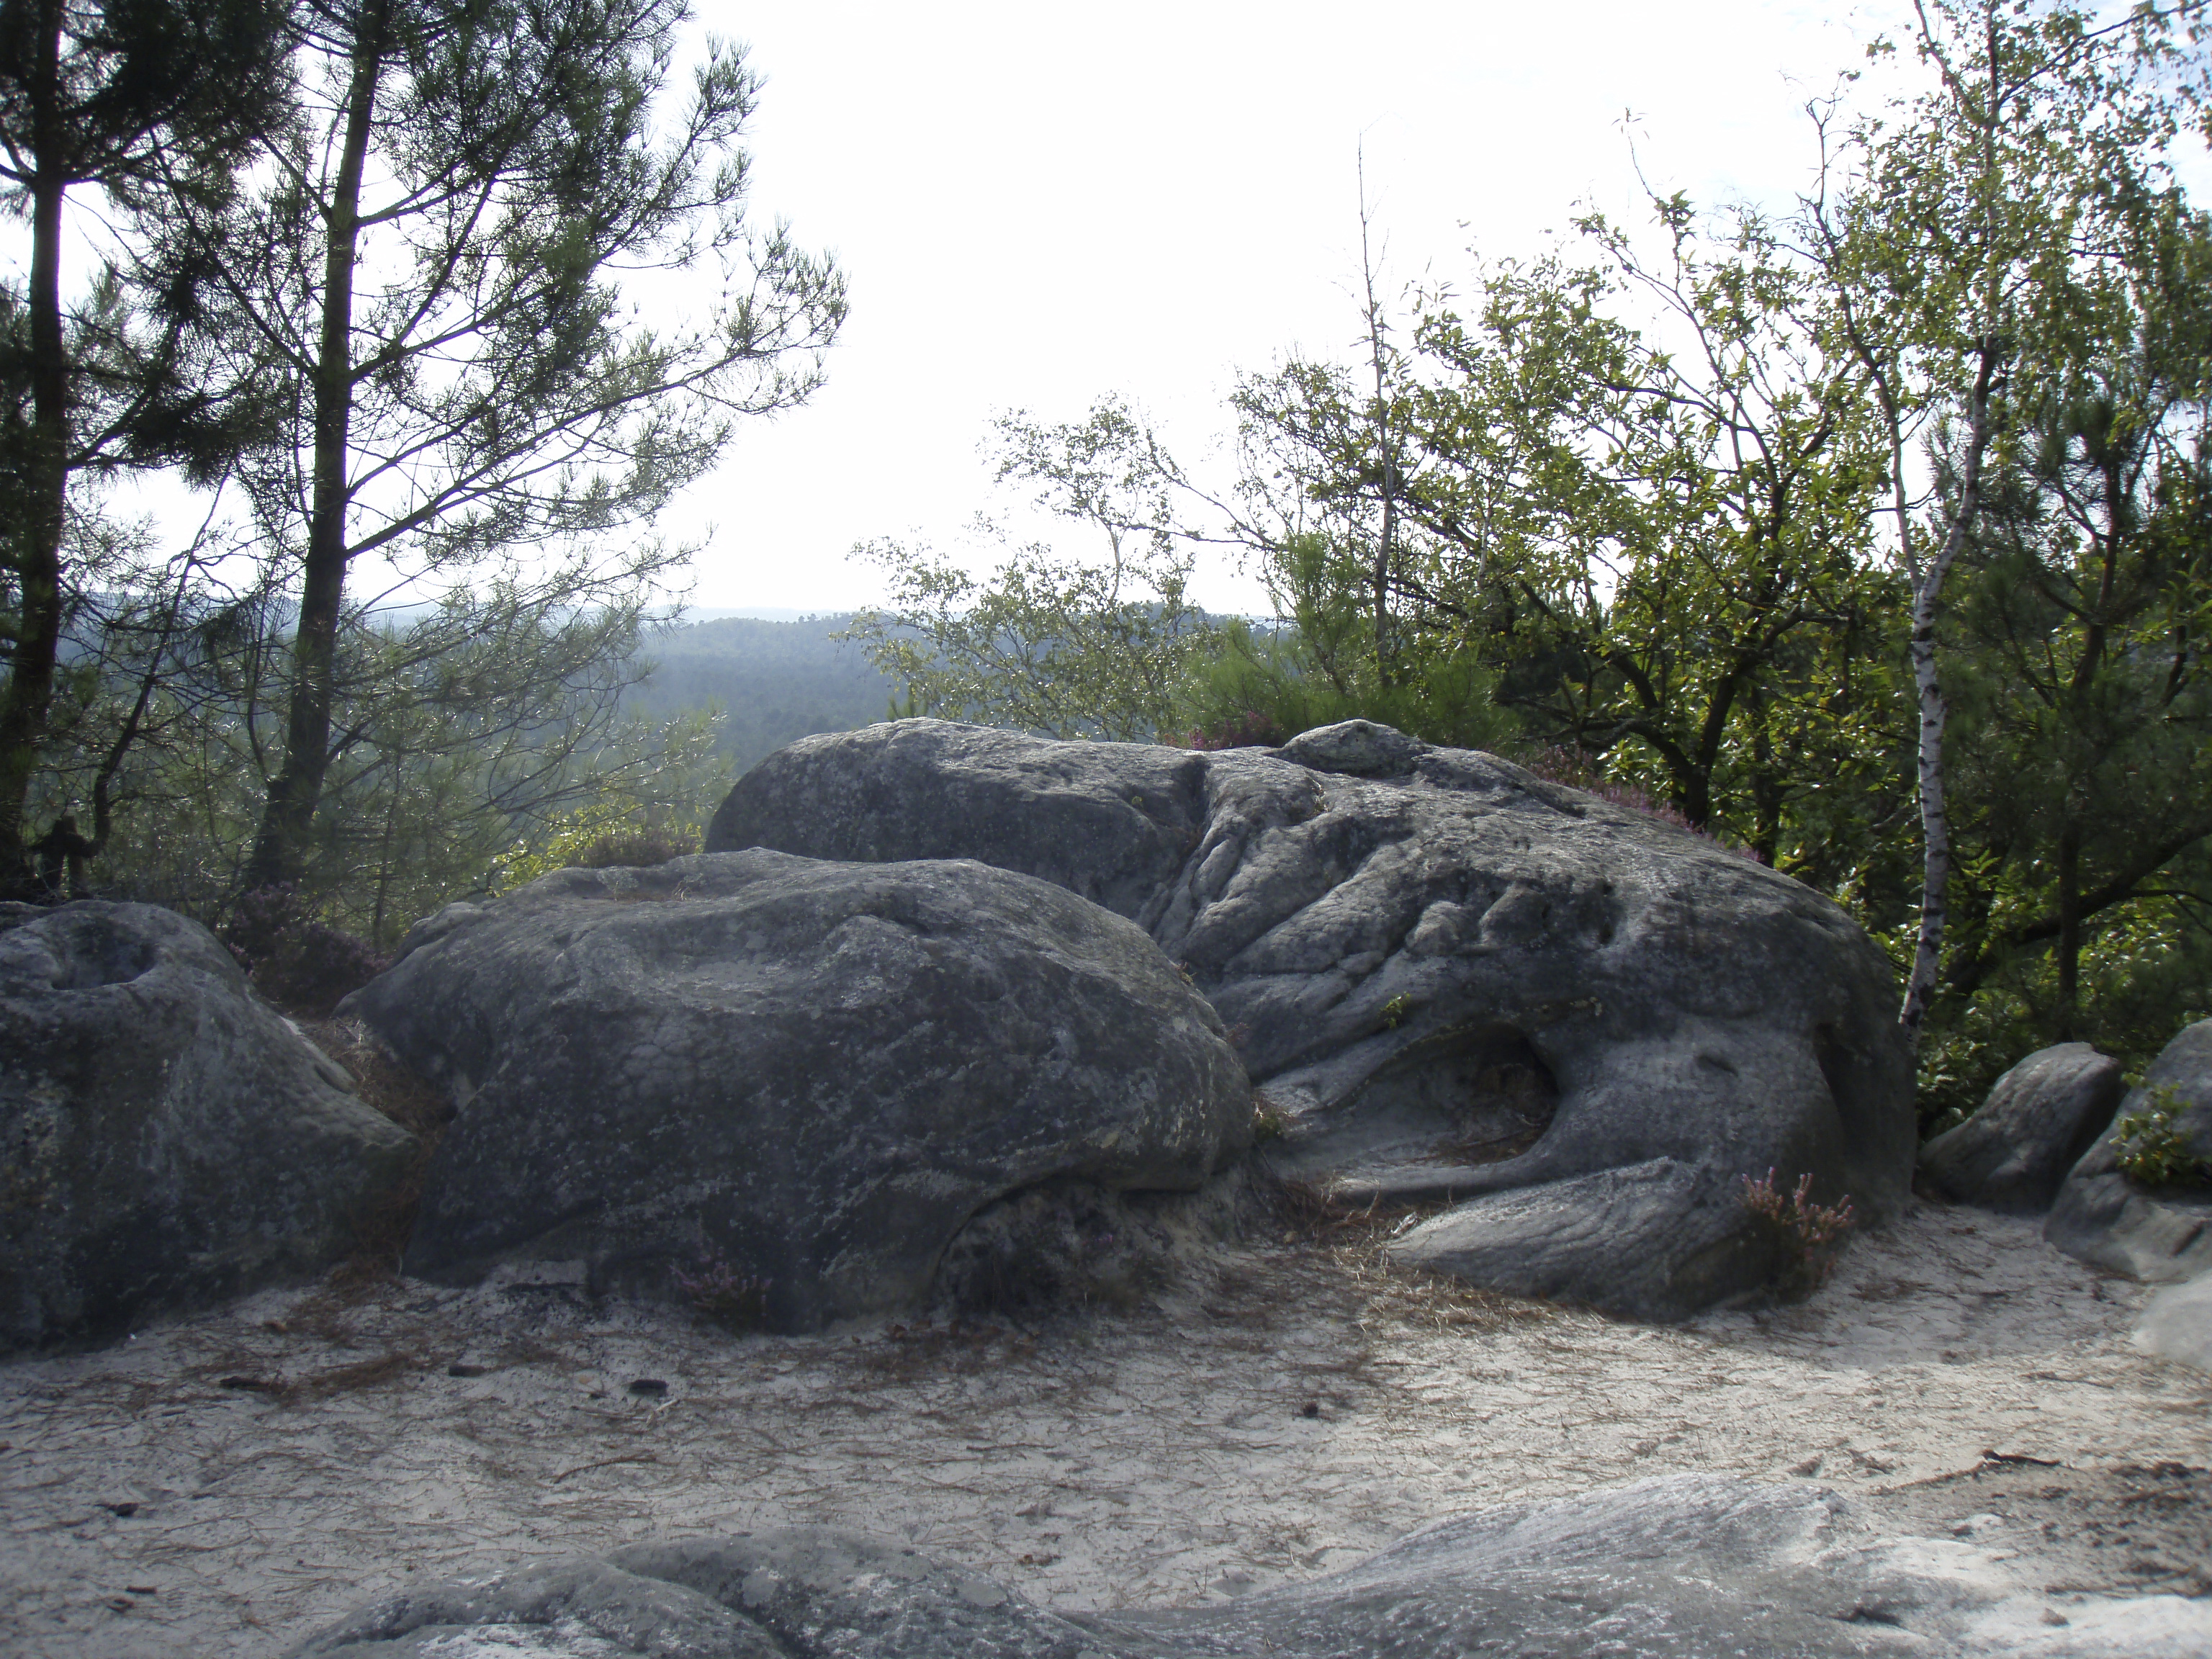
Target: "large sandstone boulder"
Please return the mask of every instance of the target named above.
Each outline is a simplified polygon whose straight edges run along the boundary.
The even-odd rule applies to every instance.
[[[2212,1271],[2212,1186],[2196,1179],[2154,1188],[2130,1176],[2120,1167],[2121,1121],[2168,1103],[2173,1107],[2173,1127],[2195,1158],[2212,1162],[2212,1019],[2189,1025],[2171,1042],[2145,1073],[2142,1085],[2128,1092],[2112,1126],[2069,1171],[2045,1223],[2045,1236],[2051,1243],[2082,1261],[2146,1282],[2177,1283]]]
[[[1382,1659],[1386,1656],[1692,1659],[1727,1654],[1815,1659],[1909,1652],[1938,1659],[2032,1655],[2045,1659],[2183,1659],[2212,1639],[2212,1609],[2178,1595],[2056,1600],[1992,1552],[1954,1541],[1885,1534],[1869,1513],[1819,1487],[1689,1475],[1548,1502],[1515,1504],[1440,1522],[1345,1572],[1230,1602],[1152,1611],[1053,1615],[978,1573],[938,1565],[909,1547],[821,1528],[626,1547],[604,1558],[539,1561],[419,1586],[374,1603],[294,1649],[290,1659],[419,1659],[461,1655],[606,1659],[683,1655],[690,1659]]]
[[[1048,1182],[1109,1192],[1196,1189],[1249,1140],[1249,1089],[1216,1016],[1137,927],[1042,882],[970,862],[857,866],[752,852],[684,858],[650,870],[560,871],[485,906],[453,905],[410,933],[395,966],[344,1004],[459,1109],[430,1167],[406,1267],[412,1274],[464,1282],[504,1261],[582,1261],[596,1286],[716,1301],[723,1312],[790,1332],[922,1305],[949,1244],[986,1205]]]
[[[1344,1202],[1426,1200],[1455,1206],[1398,1240],[1399,1257],[1515,1292],[1570,1298],[1634,1316],[1671,1317],[1760,1289],[1788,1269],[1786,1245],[1744,1208],[1741,1177],[1811,1172],[1820,1202],[1850,1193],[1862,1218],[1879,1222],[1905,1198],[1915,1149],[1909,1055],[1898,1033],[1889,963],[1848,915],[1813,891],[1723,848],[1475,752],[1433,748],[1362,721],[1309,732],[1279,750],[1204,753],[1146,745],[1060,742],[943,722],[915,720],[801,740],[741,779],[709,827],[710,850],[757,846],[832,860],[976,859],[1055,883],[1139,923],[1212,1000],[1288,1132],[1268,1152],[1285,1176],[1325,1184]]]
[[[198,924],[155,907],[84,901],[47,911],[15,908],[0,934],[0,1348],[114,1334],[136,1322],[321,1272],[354,1248],[362,1212],[400,1182],[416,1147],[414,1137],[348,1093],[350,1080],[252,992],[229,952]]]
[[[2069,1171],[2111,1123],[2125,1086],[2119,1062],[2081,1042],[2049,1047],[2027,1056],[1996,1081],[1983,1105],[1965,1122],[1928,1141],[1919,1153],[1920,1180],[1935,1194],[1954,1202],[2011,1213],[2041,1214],[2049,1209]]]

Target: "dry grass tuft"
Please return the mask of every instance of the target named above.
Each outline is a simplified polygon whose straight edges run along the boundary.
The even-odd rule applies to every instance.
[[[276,1395],[286,1404],[307,1403],[336,1395],[374,1388],[404,1377],[425,1368],[430,1363],[421,1351],[411,1348],[392,1348],[374,1358],[323,1370],[285,1385]]]
[[[1358,1204],[1346,1200],[1320,1182],[1278,1177],[1267,1182],[1259,1194],[1276,1221],[1304,1239],[1339,1244],[1359,1241],[1382,1242],[1416,1221],[1425,1219],[1449,1207],[1448,1200],[1386,1200],[1378,1196]]]

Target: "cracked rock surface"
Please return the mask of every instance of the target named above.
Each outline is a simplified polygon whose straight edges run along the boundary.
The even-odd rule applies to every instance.
[[[519,1261],[580,1263],[591,1287],[690,1304],[735,1326],[794,1332],[927,1305],[948,1244],[995,1200],[1054,1182],[1091,1193],[1193,1191],[1246,1146],[1251,1128],[1249,1088],[1216,1015],[1136,927],[1044,883],[972,862],[924,861],[886,868],[753,852],[692,856],[647,870],[559,871],[486,905],[453,904],[409,933],[397,963],[343,1006],[458,1109],[430,1165],[405,1267],[411,1274],[459,1284]]]
[[[85,900],[47,910],[10,905],[0,920],[0,1349],[117,1334],[137,1322],[209,1306],[232,1295],[313,1277],[354,1248],[357,1214],[400,1180],[416,1148],[416,1138],[354,1097],[351,1079],[252,992],[230,952],[198,923],[155,906]]]
[[[1437,1522],[1344,1572],[1221,1604],[1129,1613],[1055,1615],[1029,1604],[984,1575],[936,1565],[915,1549],[827,1528],[798,1528],[617,1549],[603,1558],[538,1563],[422,1585],[380,1601],[294,1649],[293,1659],[487,1659],[495,1653],[566,1659],[1361,1659],[1388,1655],[1682,1656],[2034,1655],[2045,1659],[2184,1659],[2212,1643],[2212,1605],[2172,1595],[2055,1604],[1974,1529],[1937,1540],[1884,1532],[1875,1516],[1824,1488],[1689,1474],[1541,1503],[1512,1504]]]
[[[2188,1025],[2170,1042],[2120,1103],[2117,1117],[2068,1173],[2045,1223],[2045,1237],[2054,1246],[2090,1264],[2148,1283],[2182,1283],[2212,1273],[2212,1186],[2202,1176],[2212,1164],[2212,1019]],[[2166,1110],[2178,1150],[2197,1167],[2180,1181],[2153,1185],[2123,1169],[2121,1123],[2133,1115]]]

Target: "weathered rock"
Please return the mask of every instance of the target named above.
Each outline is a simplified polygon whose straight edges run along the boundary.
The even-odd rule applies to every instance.
[[[1880,1222],[1905,1198],[1915,1147],[1909,1058],[1898,1032],[1889,963],[1848,915],[1813,891],[1719,846],[1475,752],[1437,749],[1364,721],[1322,729],[1271,753],[1055,741],[919,720],[803,740],[760,764],[733,788],[708,832],[710,849],[753,846],[830,859],[975,858],[1057,883],[1135,921],[1188,969],[1224,1019],[1288,1131],[1267,1154],[1284,1176],[1327,1183],[1340,1199],[1453,1202],[1458,1207],[1397,1241],[1400,1257],[1638,1316],[1669,1317],[1761,1289],[1785,1270],[1781,1247],[1741,1206],[1740,1176],[1811,1172],[1821,1202],[1849,1190],[1862,1218]]]
[[[430,1659],[431,1655],[534,1655],[544,1659],[613,1659],[645,1655],[719,1659],[1377,1659],[1391,1655],[1634,1656],[1790,1655],[1807,1659],[1887,1653],[2182,1659],[2212,1638],[2212,1610],[2177,1595],[2067,1601],[2065,1614],[1990,1551],[1955,1541],[1883,1535],[1867,1512],[1819,1487],[1687,1475],[1560,1500],[1494,1509],[1432,1525],[1346,1572],[1226,1603],[1145,1612],[1054,1615],[1032,1607],[985,1576],[934,1565],[912,1549],[829,1529],[803,1528],[622,1548],[600,1559],[537,1563],[430,1585],[379,1601],[295,1649],[291,1659]]]
[[[2212,1273],[2179,1285],[2168,1286],[2152,1297],[2138,1322],[2133,1338],[2136,1346],[2144,1352],[2212,1373]]]
[[[250,991],[231,954],[198,924],[154,906],[86,902],[5,919],[0,928],[0,1347],[112,1334],[138,1321],[319,1273],[353,1249],[361,1212],[399,1181],[416,1147],[413,1136],[346,1092],[345,1075]]]
[[[2145,1282],[2179,1282],[2212,1271],[2212,1188],[2197,1182],[2153,1188],[2127,1176],[2119,1166],[2119,1120],[2169,1101],[2174,1105],[2174,1126],[2198,1159],[2212,1159],[2212,1019],[2186,1027],[2169,1043],[2120,1105],[2118,1118],[2068,1174],[2045,1224],[2045,1237],[2052,1245],[2083,1261]]]
[[[2036,1214],[2048,1211],[2069,1171],[2112,1122],[2124,1087],[2120,1062],[2080,1042],[2039,1049],[2000,1077],[1982,1106],[1965,1122],[1928,1141],[1918,1155],[1919,1178],[1934,1194],[1949,1200],[2008,1213]]]
[[[623,1548],[602,1559],[548,1561],[426,1585],[374,1604],[294,1650],[292,1659],[432,1659],[432,1656],[526,1655],[556,1659],[1065,1659],[1127,1652],[1018,1599],[988,1577],[934,1565],[915,1550],[840,1530],[805,1528]]]
[[[720,1300],[725,1312],[788,1331],[921,1306],[949,1243],[979,1210],[1007,1194],[1054,1181],[1110,1190],[1193,1190],[1248,1143],[1249,1089],[1216,1016],[1138,928],[1044,883],[970,862],[855,866],[756,852],[681,859],[651,870],[560,871],[488,905],[452,905],[409,935],[396,966],[344,1005],[459,1109],[431,1165],[406,1266],[411,1273],[465,1282],[498,1261],[583,1260],[596,1286]]]

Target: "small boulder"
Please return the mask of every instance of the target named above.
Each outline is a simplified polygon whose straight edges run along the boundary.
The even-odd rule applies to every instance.
[[[755,852],[684,857],[651,869],[562,870],[488,904],[452,906],[410,933],[395,966],[344,1004],[458,1109],[428,1174],[407,1271],[464,1283],[502,1263],[580,1260],[594,1287],[691,1300],[729,1317],[787,1332],[925,1306],[948,1245],[977,1212],[1008,1194],[1051,1183],[1109,1192],[1195,1190],[1249,1141],[1250,1091],[1217,1016],[1137,927],[1047,884],[967,861],[855,866]]]
[[[2057,1248],[2087,1262],[2147,1283],[2178,1283],[2212,1271],[2212,1186],[2197,1176],[2154,1187],[2129,1174],[2122,1165],[2122,1124],[2133,1115],[2170,1108],[2182,1149],[2203,1167],[2212,1163],[2212,1019],[2192,1024],[2172,1039],[2122,1103],[2113,1123],[2066,1176],[2045,1224],[2045,1237]]]
[[[1966,1121],[1928,1141],[1919,1152],[1919,1179],[1932,1194],[1953,1202],[2009,1213],[2039,1214],[2048,1211],[2069,1171],[2111,1124],[2124,1088],[2121,1064],[2086,1043],[2069,1042],[2038,1050],[1999,1078],[1981,1108]]]
[[[2186,1364],[2203,1371],[2212,1372],[2212,1273],[2160,1291],[2151,1297],[2137,1323],[2133,1338],[2136,1346],[2143,1352]]]
[[[352,1249],[362,1211],[401,1180],[417,1146],[413,1136],[344,1091],[345,1075],[252,992],[230,953],[200,925],[158,907],[84,901],[27,916],[10,914],[0,933],[0,1348],[112,1334],[148,1317],[191,1310],[265,1285],[310,1278]]]
[[[1057,884],[1137,922],[1213,1003],[1284,1127],[1265,1154],[1278,1176],[1324,1188],[1338,1201],[1451,1206],[1393,1243],[1399,1259],[1633,1317],[1672,1318],[1771,1289],[1798,1268],[1787,1247],[1743,1205],[1742,1178],[1813,1176],[1812,1200],[1832,1205],[1848,1191],[1861,1219],[1879,1224],[1906,1197],[1915,1149],[1911,1062],[1896,1023],[1894,975],[1885,956],[1848,915],[1810,889],[1709,841],[1479,752],[1437,748],[1366,720],[1306,732],[1274,752],[1048,740],[1011,732],[917,719],[804,739],[764,761],[737,783],[708,829],[709,850],[757,846],[823,859],[972,858]]]

